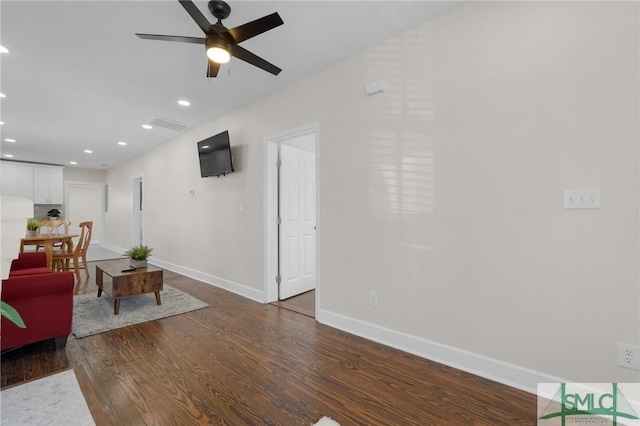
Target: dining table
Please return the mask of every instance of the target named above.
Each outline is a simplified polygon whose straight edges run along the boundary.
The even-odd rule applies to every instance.
[[[55,243],[62,243],[62,249],[67,252],[73,252],[73,238],[78,236],[78,234],[64,234],[52,233],[50,234],[45,234],[34,236],[30,236],[22,238],[20,248],[20,252],[24,252],[25,246],[43,246],[46,257],[46,264],[49,269],[53,269],[52,266],[54,246]]]

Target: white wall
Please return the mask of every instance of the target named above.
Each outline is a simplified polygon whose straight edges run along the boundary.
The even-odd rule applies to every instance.
[[[108,243],[125,248],[129,242],[130,177],[145,173],[145,239],[153,248],[156,261],[259,299],[263,290],[262,163],[264,136],[312,122],[320,122],[320,262],[321,292],[319,320],[534,391],[537,378],[551,377],[575,381],[638,382],[640,373],[616,366],[616,342],[640,344],[639,235],[639,39],[637,2],[477,2],[459,8],[408,33],[176,139],[141,158],[107,171],[111,208],[107,216]],[[230,132],[237,172],[221,179],[199,177],[195,142],[227,128]],[[563,210],[564,188],[601,187],[603,208],[595,210]],[[365,98],[363,84],[381,80],[387,82],[387,93]],[[378,291],[379,307],[368,306],[368,291]]]
[[[79,168],[67,166],[63,170],[63,180],[66,181],[82,182],[87,183],[104,183],[106,179],[106,170],[100,170]]]

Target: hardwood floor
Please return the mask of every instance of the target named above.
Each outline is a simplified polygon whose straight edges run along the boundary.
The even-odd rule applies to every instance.
[[[66,351],[55,352],[51,341],[29,346],[2,355],[1,386],[5,387],[70,368],[74,370],[97,425],[162,425],[166,424],[265,425],[310,425],[327,415],[344,425],[532,425],[536,423],[536,399],[533,395],[327,327],[306,316],[268,304],[261,304],[165,270],[165,282],[210,304],[208,308],[80,339],[70,336]],[[77,287],[77,293],[95,292],[95,268],[91,268],[91,281]]]
[[[315,319],[315,300],[316,294],[315,290],[312,290],[284,300],[279,300],[272,303],[275,306],[293,311],[310,317]]]

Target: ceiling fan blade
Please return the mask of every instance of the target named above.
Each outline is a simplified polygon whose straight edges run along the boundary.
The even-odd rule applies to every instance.
[[[135,35],[142,39],[157,40],[164,41],[168,41],[181,42],[199,44],[205,44],[206,40],[205,38],[190,37],[182,36],[161,35],[151,34],[142,34],[136,33]]]
[[[231,29],[227,31],[234,39],[236,43],[238,43],[263,33],[283,24],[284,23],[277,12],[274,13]]]
[[[235,57],[275,75],[278,75],[282,70],[276,66],[270,63],[247,50],[237,45],[231,45],[231,54]]]
[[[208,59],[207,64],[208,62],[207,71],[207,77],[209,78],[216,77],[220,68],[220,64],[214,62]]]
[[[187,12],[202,30],[206,34],[207,34],[211,26],[210,22],[207,19],[191,0],[179,0],[179,2]]]

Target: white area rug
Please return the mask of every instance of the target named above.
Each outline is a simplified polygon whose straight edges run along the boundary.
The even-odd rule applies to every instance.
[[[162,305],[157,305],[154,293],[145,294],[122,298],[120,302],[119,314],[114,316],[114,299],[104,294],[98,298],[96,292],[89,294],[74,296],[74,305],[72,333],[76,338],[80,338],[136,324],[176,315],[203,308],[210,305],[181,291],[164,284],[164,290],[160,292]]]
[[[0,403],[1,407],[0,422],[2,426],[49,425],[55,426],[60,425],[95,425],[94,421],[81,390],[73,370],[68,370],[44,378],[13,387],[0,392]]]
[[[325,416],[326,417],[321,418],[318,422],[313,425],[314,426],[340,426],[340,424],[334,420],[330,418]]]

